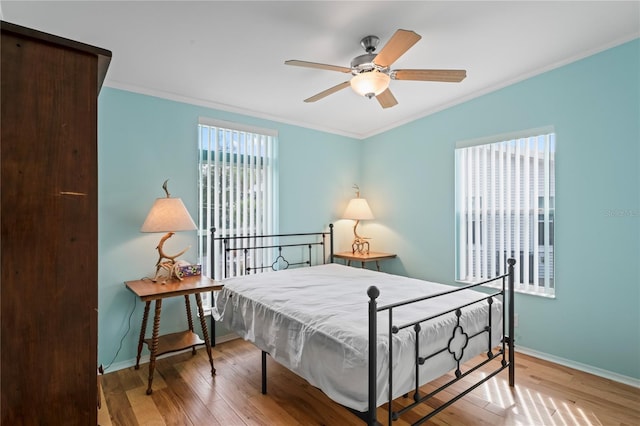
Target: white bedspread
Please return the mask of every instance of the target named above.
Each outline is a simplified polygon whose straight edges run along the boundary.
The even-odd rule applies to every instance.
[[[325,392],[332,400],[359,411],[366,411],[368,407],[368,302],[367,289],[374,284],[380,291],[378,306],[449,290],[449,286],[378,272],[335,264],[317,266],[251,275],[223,280],[224,288],[217,296],[213,316],[226,327],[270,354],[274,359]],[[483,293],[467,290],[395,309],[393,324],[399,325],[445,311],[454,307],[483,298]],[[394,398],[414,388],[414,333],[411,327],[393,336],[394,354]],[[422,324],[420,356],[425,356],[446,347],[455,326],[456,316],[452,313]],[[378,314],[378,406],[387,401],[388,331],[388,312]],[[462,310],[461,324],[466,334],[471,335],[487,326],[488,302],[482,301]],[[420,383],[425,383],[438,377],[455,368],[455,363],[451,355],[446,351],[425,362],[421,368]],[[500,343],[502,327],[501,302],[495,298],[492,307],[492,347]],[[464,354],[463,361],[487,351],[487,333],[470,340]]]

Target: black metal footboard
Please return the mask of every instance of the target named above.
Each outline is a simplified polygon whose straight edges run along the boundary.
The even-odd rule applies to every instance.
[[[503,370],[509,368],[509,386],[515,386],[514,339],[514,259],[508,259],[508,273],[490,280],[457,288],[434,295],[409,300],[378,307],[376,300],[381,292],[374,286],[368,288],[369,304],[369,327],[368,412],[358,414],[369,425],[379,425],[376,412],[377,404],[377,323],[378,315],[386,313],[389,320],[388,339],[389,343],[388,354],[388,426],[404,413],[423,403],[450,386],[493,360],[500,360],[499,367],[465,390],[436,408],[413,424],[420,425],[443,410]],[[395,325],[393,321],[393,310],[406,305],[484,285],[493,281],[501,281],[502,289],[489,294],[479,301],[460,306],[437,315],[417,319],[406,324]],[[395,410],[393,404],[393,335],[406,328],[412,328],[415,333],[415,387],[413,391],[413,402]],[[430,393],[422,395],[420,392],[419,369],[428,362],[430,358],[448,351],[456,361],[455,378]],[[455,311],[457,322],[447,346],[429,354],[420,354],[420,333],[422,323]],[[481,331],[472,335],[467,335],[459,322],[464,308],[477,303],[488,303],[488,323]],[[461,368],[461,360],[469,340],[483,334],[487,332],[487,345],[486,359],[463,372]],[[502,316],[502,345],[495,352],[491,345],[492,317],[491,305],[496,297],[500,297],[503,303]],[[452,342],[458,336],[466,336],[466,341],[459,351],[452,350]]]

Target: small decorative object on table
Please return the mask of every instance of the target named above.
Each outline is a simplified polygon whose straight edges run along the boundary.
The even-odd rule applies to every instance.
[[[201,275],[201,265],[197,264],[189,264],[183,261],[178,261],[177,264],[178,267],[176,271],[176,275],[180,278],[195,276]]]

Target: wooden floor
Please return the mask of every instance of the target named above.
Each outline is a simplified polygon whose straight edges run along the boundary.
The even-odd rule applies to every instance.
[[[194,355],[184,353],[157,361],[152,396],[146,396],[148,363],[138,369],[130,368],[103,375],[103,406],[99,415],[99,425],[363,425],[359,419],[342,407],[334,403],[320,391],[273,361],[268,359],[268,395],[260,394],[260,351],[250,344],[239,339],[217,345],[214,349],[214,359],[217,375],[212,379],[206,353],[202,348]],[[640,425],[640,390],[632,387],[517,353],[516,388],[508,387],[506,370],[424,424],[437,425]],[[418,415],[409,415],[393,424],[406,425],[415,420]],[[379,408],[378,418],[386,419],[386,410]],[[428,413],[431,408],[427,405],[420,413]],[[448,393],[441,398],[449,398],[452,394]]]

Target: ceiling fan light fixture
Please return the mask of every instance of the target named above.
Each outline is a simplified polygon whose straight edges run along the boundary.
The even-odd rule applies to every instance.
[[[355,75],[350,81],[350,85],[355,92],[360,95],[369,98],[376,96],[383,92],[389,87],[390,77],[388,74],[373,70],[375,71],[366,72]]]
[[[374,53],[379,42],[378,37],[372,35],[365,37],[361,40],[361,45],[367,52],[352,59],[350,68],[320,63],[296,60],[286,60],[285,64],[340,72],[354,75],[351,79],[334,86],[304,100],[305,103],[315,102],[349,86],[358,94],[370,99],[375,96],[382,108],[388,108],[399,104],[389,88],[390,79],[399,80],[445,82],[461,82],[466,76],[466,70],[420,69],[392,69],[392,64],[417,42],[422,38],[413,31],[398,29],[387,42],[378,53]]]

